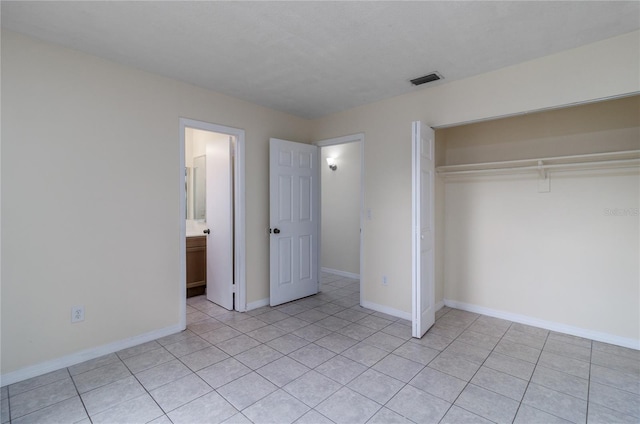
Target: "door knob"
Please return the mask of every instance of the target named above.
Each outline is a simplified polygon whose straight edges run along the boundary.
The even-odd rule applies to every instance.
[[[203,233],[206,234],[210,234],[210,229],[207,229],[203,230]]]
[[[273,233],[278,234],[280,233],[280,230],[277,228],[276,227],[273,231]]]

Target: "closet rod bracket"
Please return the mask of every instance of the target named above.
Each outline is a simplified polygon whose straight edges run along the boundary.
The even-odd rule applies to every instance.
[[[539,176],[538,183],[538,192],[541,193],[550,192],[550,182],[548,170],[544,165],[543,160],[538,160],[538,172]]]

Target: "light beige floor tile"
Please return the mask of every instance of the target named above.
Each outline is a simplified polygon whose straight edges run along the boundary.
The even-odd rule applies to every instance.
[[[217,392],[221,395],[238,410],[242,410],[271,393],[278,389],[277,387],[266,379],[255,372],[252,372],[217,389]]]
[[[364,365],[349,359],[341,355],[337,355],[315,368],[316,371],[343,385],[347,384],[367,369]]]
[[[310,371],[283,387],[284,390],[310,407],[315,407],[343,386],[315,371]]]
[[[349,388],[373,400],[382,405],[386,404],[405,384],[401,381],[372,369],[370,369],[361,374],[348,384]]]
[[[132,376],[126,378],[88,392],[81,395],[82,400],[90,416],[92,416],[111,408],[121,403],[138,397],[146,393],[141,384]]]
[[[453,405],[449,410],[442,420],[439,424],[491,424],[492,422],[457,406]]]
[[[471,381],[471,383],[510,398],[519,402],[521,401],[527,387],[528,383],[527,381],[487,367],[481,367]]]
[[[99,368],[94,369],[81,374],[78,374],[72,377],[79,393],[83,393],[127,377],[132,374],[129,370],[122,362],[118,361],[119,362],[114,362]]]
[[[466,381],[460,379],[426,366],[422,371],[411,380],[409,384],[427,393],[431,394],[448,402],[454,402],[466,385]]]
[[[87,414],[79,396],[75,396],[18,418],[12,420],[12,424],[22,424],[33,423],[44,424],[49,423],[53,424],[64,423],[75,423],[88,418]],[[3,421],[3,423],[8,421]]]
[[[335,356],[335,353],[318,345],[312,343],[295,351],[288,355],[291,358],[310,368],[314,368],[325,362]]]
[[[67,369],[61,369],[56,371],[50,372],[43,375],[19,382],[8,386],[8,394],[14,396],[54,382],[69,379],[69,373]]]
[[[538,365],[532,375],[531,382],[584,400],[587,400],[588,396],[589,381],[578,377]]]
[[[173,424],[213,423],[220,423],[238,413],[236,409],[224,399],[221,395],[213,391],[189,403],[178,408],[167,414]]]
[[[394,354],[390,354],[374,365],[371,369],[375,370],[401,381],[407,383],[417,375],[424,367],[424,365],[399,356]]]
[[[10,390],[9,401],[11,420],[28,414],[70,398],[77,396],[77,392],[71,379],[67,374],[66,378],[45,385],[39,386],[31,390],[12,396]]]
[[[292,423],[309,411],[309,407],[283,390],[277,390],[244,410],[243,412],[254,424],[270,424],[275,422],[283,424]]]
[[[396,394],[385,406],[390,409],[417,423],[434,423],[439,421],[446,413],[451,405],[450,403],[424,392],[412,386],[407,385]]]
[[[191,374],[186,376],[153,390],[149,393],[166,414],[167,413],[213,390],[211,387],[195,374]]]
[[[598,404],[625,414],[633,416],[640,420],[640,395],[617,389],[613,387],[594,382],[589,385],[589,402]]]
[[[582,423],[586,422],[587,412],[587,402],[569,395],[552,390],[534,383],[530,383],[528,387],[522,402],[525,404],[553,415],[575,423]]]
[[[146,351],[137,355],[122,359],[125,364],[134,374],[172,360],[175,357],[162,347],[157,348],[157,349]]]
[[[147,392],[171,382],[175,381],[192,373],[190,369],[177,359],[159,365],[136,374],[136,377],[145,388]]]
[[[498,423],[511,423],[515,417],[519,406],[519,402],[496,393],[471,384],[469,384],[463,391],[455,402],[455,405],[491,421]]]
[[[147,393],[141,396],[121,403],[107,410],[97,414],[91,417],[92,423],[97,424],[130,423],[145,423],[164,416],[163,412]]]
[[[532,407],[528,405],[522,404],[519,409],[513,424],[542,424],[540,423],[549,424],[569,424],[572,422]]]
[[[235,356],[236,359],[253,370],[257,369],[282,357],[283,355],[274,349],[266,345],[263,344],[243,352]]]
[[[283,357],[258,369],[257,372],[277,386],[282,387],[309,371],[309,368],[288,357]]]
[[[233,358],[228,358],[226,359],[207,367],[197,372],[198,375],[213,388],[216,389],[250,372],[252,370],[240,362]]]
[[[341,389],[316,407],[316,410],[336,423],[366,423],[381,407],[381,405],[346,387]]]

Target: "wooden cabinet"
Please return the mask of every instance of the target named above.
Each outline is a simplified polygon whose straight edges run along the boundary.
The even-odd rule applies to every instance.
[[[206,248],[207,240],[206,236],[198,236],[194,237],[186,237],[186,278],[187,298],[191,295],[203,294],[206,287]]]

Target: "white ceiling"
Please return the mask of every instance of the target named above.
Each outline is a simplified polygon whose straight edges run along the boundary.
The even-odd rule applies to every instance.
[[[211,1],[65,2],[61,1],[17,2],[2,0],[1,5],[2,27],[122,63],[306,118],[314,118],[419,89],[407,81],[437,70],[446,80],[429,84],[439,84],[475,75],[640,29],[640,2],[551,1],[463,2],[448,1],[396,2],[218,2]]]

